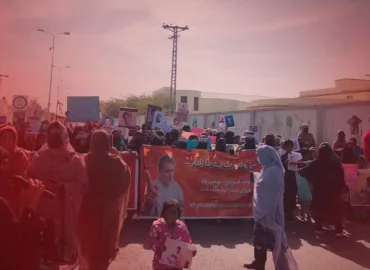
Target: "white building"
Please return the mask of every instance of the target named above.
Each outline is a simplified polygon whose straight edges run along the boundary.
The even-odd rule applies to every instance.
[[[176,103],[182,102],[189,104],[189,113],[209,113],[223,111],[227,111],[242,110],[246,109],[249,103],[254,100],[266,99],[270,97],[268,97],[240,95],[226,94],[203,92],[195,90],[176,90]],[[170,95],[170,87],[164,87],[154,91],[153,94],[163,94]]]

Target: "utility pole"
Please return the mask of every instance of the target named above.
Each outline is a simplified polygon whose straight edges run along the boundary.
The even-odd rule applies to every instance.
[[[179,33],[186,30],[190,30],[188,26],[183,27],[164,24],[163,23],[163,28],[172,32],[172,36],[169,37],[170,40],[171,38],[173,42],[172,57],[171,75],[170,94],[170,100],[173,101],[174,105],[170,107],[170,114],[174,114],[175,113],[176,103],[176,89],[177,69],[177,49]]]

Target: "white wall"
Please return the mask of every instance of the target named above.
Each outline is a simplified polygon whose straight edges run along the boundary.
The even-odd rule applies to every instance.
[[[262,137],[268,133],[272,133],[276,135],[280,135],[284,138],[297,138],[298,134],[300,131],[300,126],[303,124],[308,124],[310,128],[310,132],[317,138],[317,114],[316,109],[303,109],[301,110],[285,110],[263,111],[259,111],[255,112],[255,125],[259,126],[260,137]]]
[[[355,136],[360,143],[363,137],[370,128],[370,105],[354,105],[352,106],[348,106],[332,107],[326,108],[322,117],[324,122],[323,127],[323,140],[332,143],[335,139],[337,131],[342,130],[346,133],[348,140],[351,136],[350,132],[350,126],[347,122],[349,118],[355,115],[363,121],[360,125],[360,132],[359,136]]]

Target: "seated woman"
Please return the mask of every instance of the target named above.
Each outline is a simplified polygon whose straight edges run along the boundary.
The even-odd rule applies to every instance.
[[[59,191],[63,189],[63,195],[53,202],[41,203],[42,214],[54,219],[65,220],[60,222],[63,229],[60,236],[63,240],[61,244],[65,255],[63,258],[68,263],[75,263],[77,258],[77,238],[76,234],[77,218],[79,214],[82,197],[87,186],[87,173],[84,158],[74,151],[73,147],[69,143],[68,135],[65,126],[59,122],[54,122],[49,125],[47,131],[47,143],[36,153],[31,162],[27,171],[27,175],[31,178],[42,180],[48,189],[58,188]]]

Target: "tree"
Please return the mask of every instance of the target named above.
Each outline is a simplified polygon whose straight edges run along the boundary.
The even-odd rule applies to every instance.
[[[165,114],[168,114],[170,107],[173,103],[168,96],[164,94],[160,94],[150,95],[143,94],[138,96],[136,95],[131,95],[124,99],[120,99],[114,98],[110,99],[107,101],[101,101],[101,109],[102,113],[112,116],[117,117],[119,113],[119,108],[124,107],[137,108],[139,114],[145,114],[147,109],[147,105],[153,105],[162,107]]]

